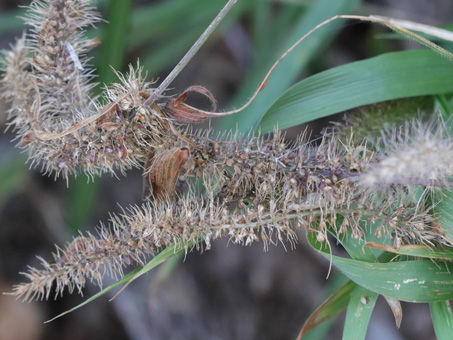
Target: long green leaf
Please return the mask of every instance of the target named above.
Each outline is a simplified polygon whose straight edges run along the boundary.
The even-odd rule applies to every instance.
[[[398,254],[403,255],[407,255],[417,257],[429,258],[433,259],[453,261],[453,253],[452,249],[437,249],[422,245],[408,245],[402,246],[398,249],[390,245],[371,242],[365,243],[365,247],[368,247]]]
[[[422,260],[382,263],[372,263],[343,258],[336,256],[330,254],[327,246],[316,241],[316,237],[310,233],[306,236],[311,246],[316,249],[327,259],[333,261],[333,263],[342,273],[362,287],[382,295],[403,301],[416,302],[427,302],[448,300],[453,298],[453,263],[447,262],[446,263],[427,260]]]
[[[370,263],[346,259],[338,257],[334,257],[333,262],[343,273],[356,283],[380,294],[404,301],[415,302],[420,302],[441,301],[453,298],[453,264],[449,263],[440,263],[424,260],[408,261],[385,263]]]
[[[277,124],[279,128],[286,128],[340,112],[363,105],[394,99],[415,96],[448,93],[453,91],[453,63],[429,50],[413,50],[400,52],[389,53],[365,60],[351,63],[322,72],[306,79],[288,89],[272,106],[266,113],[260,124],[261,131],[265,133],[273,130]]]
[[[378,294],[360,286],[355,286],[347,306],[347,311],[343,336],[343,340],[358,340],[365,339],[366,333],[371,315],[378,296]],[[339,238],[330,227],[328,231],[332,233],[343,246],[348,253],[354,260],[378,263],[377,259],[370,248],[364,247],[365,242],[361,239],[352,237],[352,232]],[[337,219],[337,223],[341,225],[342,219]]]
[[[357,286],[352,293],[352,295],[348,305],[343,334],[343,340],[360,340],[365,339],[366,333],[371,316],[373,310],[378,296],[378,294],[360,286]]]
[[[434,328],[436,336],[438,340],[448,340],[452,339],[453,333],[453,315],[451,307],[450,301],[441,301],[437,302],[430,302],[430,310]]]
[[[138,278],[153,269],[157,266],[165,261],[169,258],[186,250],[194,246],[196,242],[190,242],[187,244],[178,243],[172,246],[169,246],[157,255],[134,275],[133,277],[128,280],[125,284],[115,295],[112,299],[113,299],[119,294],[130,284]]]
[[[343,309],[347,307],[347,313],[344,330],[343,339],[364,339],[373,308],[377,299],[378,294],[358,285],[352,281],[349,282],[321,305],[309,318],[300,333],[300,337],[319,324],[325,321],[322,317],[330,316],[329,318],[335,315],[333,312],[338,313]],[[356,260],[375,263],[377,260],[375,256],[369,248],[364,247],[364,241],[360,239],[356,239],[349,235],[345,235],[338,239],[348,253]],[[308,238],[312,246],[319,251],[325,253],[329,252],[328,247],[324,244],[317,242],[309,233]],[[329,232],[336,237],[335,231],[329,227]],[[341,223],[341,219],[336,222]]]
[[[246,132],[257,125],[263,115],[280,95],[296,80],[300,73],[310,60],[319,52],[320,48],[324,48],[331,38],[339,32],[337,28],[339,23],[334,23],[328,27],[319,30],[302,43],[289,55],[281,63],[270,77],[267,86],[260,94],[250,106],[239,114],[223,118],[221,125],[225,129],[238,127],[239,131]],[[315,0],[308,10],[304,13],[296,24],[293,32],[283,44],[279,41],[274,41],[275,50],[275,54],[270,56],[271,63],[275,60],[295,42],[302,36],[319,23],[337,14],[344,14],[352,11],[361,0]],[[245,98],[251,94],[267,72],[270,64],[260,63],[262,68],[258,69],[248,77],[248,81],[238,95],[238,101],[241,105]],[[257,55],[257,58],[269,58],[269,56]]]
[[[46,321],[45,323],[48,323],[53,321],[80,308],[84,306],[105,294],[111,290],[127,282],[136,275],[137,271],[138,273],[142,267],[137,267],[132,271],[116,282],[112,284],[107,287],[86,300],[82,303],[56,316],[51,319]]]

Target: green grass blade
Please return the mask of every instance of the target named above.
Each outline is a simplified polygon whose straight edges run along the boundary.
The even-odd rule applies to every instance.
[[[388,17],[372,16],[354,16],[342,15],[338,17],[346,19],[354,19],[382,24],[405,37],[405,38],[413,40],[422,45],[429,48],[443,56],[453,61],[453,55],[452,53],[417,33],[414,31],[429,33],[430,36],[445,39],[452,42],[452,36],[451,32],[428,25],[402,20],[400,20]]]
[[[438,263],[426,260],[408,261],[385,263],[371,263],[345,259],[338,257],[334,257],[333,262],[346,276],[360,285],[380,294],[395,298],[399,300],[413,302],[420,302],[441,301],[453,298],[453,264],[449,263]]]
[[[343,337],[343,339],[351,340],[360,339],[365,339],[366,332],[373,309],[378,296],[378,294],[370,291],[362,287],[355,285],[347,305],[347,311]],[[329,231],[339,241],[351,257],[355,260],[369,262],[378,262],[378,261],[371,249],[364,246],[365,242],[361,239],[354,238],[350,233],[341,237],[337,237],[336,232],[329,227]],[[338,219],[336,223],[341,224],[342,219]]]
[[[435,112],[439,112],[442,120],[446,122],[447,127],[451,132],[452,128],[452,122],[450,118],[453,112],[453,103],[450,98],[446,95],[439,95],[435,96],[435,105],[434,110]]]
[[[319,73],[300,82],[289,89],[276,101],[265,115],[260,123],[261,131],[265,133],[273,130],[277,124],[283,129],[360,106],[398,98],[453,92],[453,63],[428,50],[413,50],[400,52],[389,53],[365,60],[347,64]]]
[[[370,248],[364,247],[365,242],[361,239],[356,239],[348,235],[344,235],[342,238],[338,238],[338,240],[343,246],[350,256],[355,260],[369,262],[378,262],[376,257]]]
[[[401,255],[407,255],[416,257],[420,257],[433,259],[453,261],[453,253],[452,249],[437,249],[422,245],[406,245],[402,246],[398,249],[390,245],[371,242],[367,242],[364,246],[370,248],[377,249]]]
[[[389,28],[397,32],[402,34],[406,37],[415,41],[429,48],[443,56],[450,59],[453,59],[453,54],[447,50],[446,50],[422,36],[406,29],[405,28],[391,25],[387,25]]]
[[[192,247],[197,243],[193,242],[188,243],[190,244],[185,244],[179,243],[172,245],[174,246],[169,246],[157,255],[149,262],[138,271],[133,277],[128,280],[125,284],[115,295],[112,299],[113,299],[123,291],[130,284],[141,276],[143,275],[165,261],[169,258],[184,251],[187,251],[187,249]]]
[[[46,322],[50,322],[62,316],[70,313],[82,307],[105,294],[111,290],[123,284],[127,285],[135,279],[153,269],[170,258],[180,253],[186,249],[183,245],[179,244],[175,244],[167,247],[157,255],[143,267],[139,266],[132,271],[116,282],[110,285],[85,301],[84,302],[57,316]]]
[[[354,282],[349,281],[342,286],[326,299],[310,316],[306,321],[303,326],[299,334],[298,340],[300,339],[307,334],[307,333],[338,314],[342,311],[347,307],[352,293],[357,286]]]
[[[378,294],[358,285],[350,280],[346,285],[351,289],[347,296],[343,296],[341,300],[337,297],[338,301],[334,300],[337,313],[341,311],[339,302],[341,302],[343,309],[347,307],[347,313],[344,330],[343,339],[364,339],[368,325]],[[364,247],[365,242],[363,240],[354,238],[350,235],[345,235],[338,239],[350,256],[356,260],[368,262],[379,262],[371,250],[371,249]],[[319,313],[321,316],[325,313],[321,307],[325,308],[329,311],[332,307],[328,306],[330,302],[326,301],[326,306],[321,305],[312,315],[307,321],[314,322],[320,317],[315,314]],[[317,242],[312,239],[310,243],[316,249],[328,253],[328,248]],[[329,228],[329,232],[336,237],[336,233],[333,229]],[[305,328],[309,328],[304,325],[303,331],[308,332]],[[341,219],[337,221],[341,225]],[[330,259],[330,255],[325,256]],[[319,308],[323,312],[318,312]],[[339,292],[334,293],[339,295]]]
[[[317,241],[314,233],[308,233],[307,238],[311,246],[319,251],[325,258],[329,260],[345,275],[350,279],[359,285],[373,292],[399,300],[413,302],[427,302],[448,300],[453,298],[453,263],[447,262],[437,262],[429,260],[403,261],[399,262],[379,263],[372,263],[354,260],[331,255],[328,247],[325,243],[321,244]]]
[[[100,48],[100,57],[98,61],[98,72],[100,81],[109,84],[116,80],[116,76],[111,68],[112,67],[116,70],[121,70],[129,34],[131,16],[132,0],[111,0],[108,10],[108,18],[109,24],[104,27],[102,33],[102,44]]]
[[[137,271],[138,273],[142,267],[137,267],[132,271],[116,282],[112,284],[107,287],[86,300],[80,304],[62,313],[47,321],[46,322],[46,323],[51,322],[84,306],[105,294],[111,290],[127,282],[136,275]]]
[[[300,73],[307,64],[331,38],[339,32],[337,28],[340,23],[333,23],[333,24],[317,31],[300,45],[281,62],[269,79],[267,86],[249,107],[244,110],[239,114],[224,118],[221,123],[222,128],[229,129],[238,127],[240,132],[247,132],[259,123],[263,115],[273,103],[297,78]],[[270,57],[272,62],[274,61],[296,41],[302,36],[319,23],[337,14],[342,14],[350,12],[361,1],[357,0],[316,0],[310,7],[308,11],[301,16],[298,23],[295,23],[295,29],[283,45],[280,41],[274,42],[274,46],[281,46],[281,48],[276,48],[276,53]],[[263,69],[256,70],[255,73],[250,75],[247,82],[239,92],[237,103],[242,104],[246,98],[252,94],[267,72],[269,67],[269,63],[263,64]],[[259,58],[265,58],[266,56],[260,55]]]
[[[373,310],[378,296],[378,294],[360,286],[357,286],[352,293],[347,309],[344,331],[343,332],[343,340],[365,340],[366,333],[371,316]]]
[[[450,301],[441,301],[437,302],[430,302],[430,310],[434,328],[436,336],[438,340],[448,340],[452,339],[453,333],[453,315],[451,307]]]

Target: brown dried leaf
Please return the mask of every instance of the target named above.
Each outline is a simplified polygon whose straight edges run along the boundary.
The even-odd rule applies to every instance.
[[[217,107],[215,99],[211,92],[205,88],[201,86],[192,86],[187,89],[175,99],[172,99],[168,101],[165,107],[165,112],[178,122],[183,123],[197,123],[201,122],[207,118],[211,116],[209,113],[195,108],[184,103],[188,96],[189,92],[195,92],[201,94],[205,96],[210,100],[211,104],[211,109],[212,113],[216,113]]]
[[[158,152],[147,162],[151,163],[148,171],[149,189],[152,190],[152,195],[156,198],[173,195],[175,191],[178,178],[180,173],[183,168],[185,169],[190,162],[188,162],[190,158],[190,150],[185,147],[181,148]]]
[[[395,318],[396,327],[399,329],[402,321],[403,313],[401,304],[399,300],[389,297],[384,296],[389,306],[390,307]]]

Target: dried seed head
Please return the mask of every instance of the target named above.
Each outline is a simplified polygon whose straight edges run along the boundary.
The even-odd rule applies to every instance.
[[[258,240],[263,240],[265,250],[269,245],[289,241],[292,247],[297,240],[296,231],[302,228],[315,233],[319,242],[325,242],[328,224],[334,227],[342,220],[338,233],[352,232],[352,237],[363,238],[362,226],[371,220],[379,226],[375,235],[393,238],[396,248],[406,243],[443,244],[451,245],[436,228],[436,223],[426,208],[411,196],[388,196],[380,200],[365,194],[358,182],[349,179],[357,175],[357,171],[350,172],[352,162],[360,165],[355,169],[365,168],[363,161],[375,162],[372,156],[363,157],[363,148],[357,149],[333,136],[324,139],[318,144],[305,143],[301,141],[291,145],[283,145],[280,134],[267,138],[258,137],[243,140],[233,136],[223,142],[213,140],[207,131],[190,136],[198,146],[192,149],[183,146],[184,140],[178,140],[173,149],[152,155],[148,163],[153,186],[157,184],[167,191],[173,190],[173,183],[180,170],[187,171],[189,185],[197,176],[207,191],[203,197],[191,190],[184,196],[170,197],[162,194],[157,201],[146,203],[140,207],[133,207],[120,216],[112,216],[109,226],[101,226],[98,237],[88,235],[77,238],[60,254],[55,255],[56,262],[52,264],[43,261],[43,269],[31,268],[26,275],[30,281],[15,287],[14,294],[28,299],[48,297],[55,281],[58,295],[67,285],[71,291],[76,288],[80,291],[87,280],[100,284],[104,273],[121,276],[123,267],[132,263],[143,263],[144,259],[159,248],[177,243],[184,245],[188,249],[203,240],[208,250],[215,239],[225,237],[238,244],[249,245]],[[242,157],[246,148],[248,159],[254,159],[259,166],[260,172],[254,172],[255,166],[249,167]],[[193,159],[192,166],[185,168],[188,159]],[[327,183],[331,189],[324,191]],[[231,166],[227,165],[227,160],[231,161]]]
[[[443,125],[438,122],[425,123],[417,122],[411,122],[398,129],[394,129],[387,133],[378,146],[381,152],[376,155],[375,162],[368,163],[366,171],[359,177],[360,184],[373,190],[380,185],[402,184],[409,185],[421,185],[431,187],[443,187],[448,186],[447,176],[453,174],[453,140]]]
[[[25,20],[32,26],[32,32],[18,41],[11,51],[5,53],[3,62],[5,71],[2,81],[5,96],[12,104],[9,113],[10,125],[16,130],[21,141],[19,146],[27,149],[31,165],[41,165],[45,173],[67,176],[81,172],[93,175],[118,169],[122,172],[130,167],[142,167],[150,148],[159,148],[174,141],[178,134],[171,121],[156,104],[149,107],[143,104],[153,92],[153,82],[147,82],[139,65],[135,69],[131,66],[127,75],[118,74],[119,82],[109,86],[100,98],[92,97],[91,90],[96,84],[92,82],[93,75],[88,63],[87,52],[98,43],[94,40],[85,38],[83,29],[101,20],[87,0],[69,1],[57,0],[33,1]],[[31,49],[32,57],[28,57]]]

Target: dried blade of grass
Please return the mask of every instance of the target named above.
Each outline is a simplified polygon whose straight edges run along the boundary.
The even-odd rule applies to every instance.
[[[396,25],[411,31],[415,31],[419,32],[435,37],[448,41],[453,41],[453,32],[449,31],[450,30],[443,29],[429,25],[419,23],[411,21],[406,20],[396,19],[388,17],[373,15],[369,17],[376,19],[389,22],[391,24]]]
[[[395,319],[395,324],[398,330],[400,328],[403,316],[403,312],[401,304],[399,300],[391,297],[384,296],[385,299],[389,306],[390,307]]]
[[[262,89],[263,90],[266,86],[269,78],[276,68],[282,61],[287,56],[302,42],[317,30],[338,19],[351,19],[382,24],[395,31],[401,33],[410,39],[414,40],[423,45],[435,51],[453,61],[453,54],[427,39],[400,26],[393,21],[381,19],[378,19],[372,16],[366,17],[367,16],[347,15],[337,15],[324,21],[313,28],[304,35],[282,54],[278,60],[274,63],[249,100],[239,108],[224,112],[213,112],[201,110],[197,110],[199,114],[205,114],[206,116],[217,117],[231,115],[239,112],[243,110],[251,104]]]

